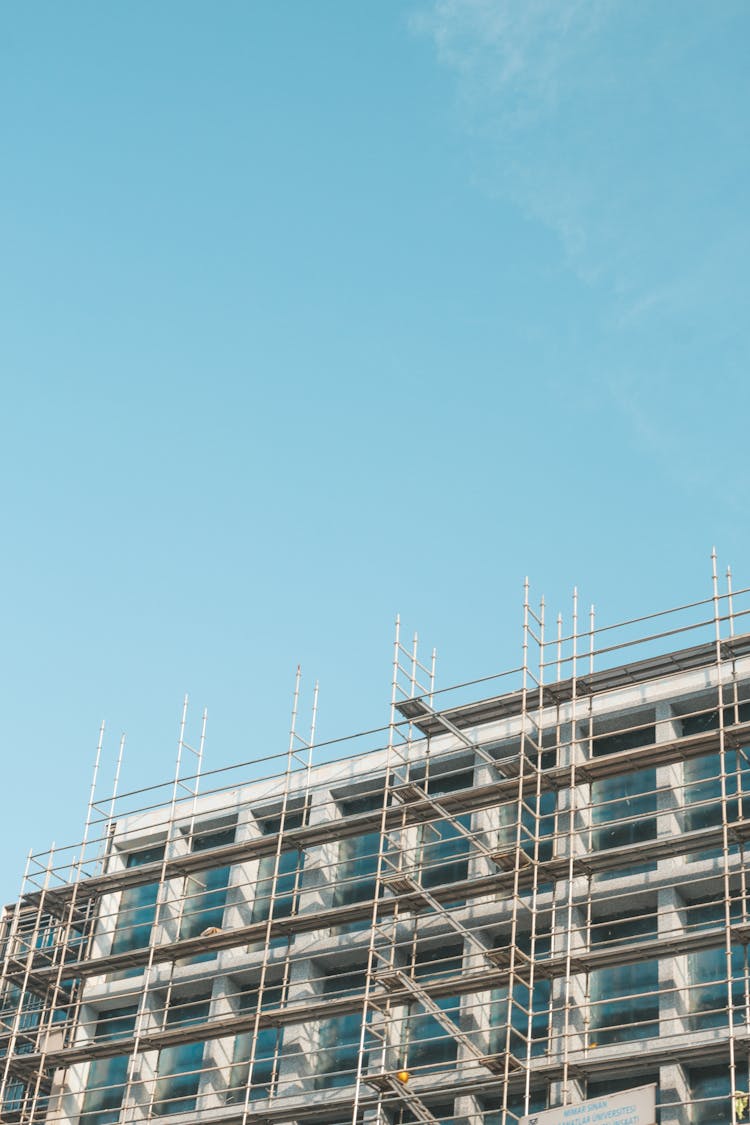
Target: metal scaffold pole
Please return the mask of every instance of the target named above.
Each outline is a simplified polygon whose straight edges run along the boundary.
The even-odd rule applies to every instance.
[[[185,694],[181,711],[175,766],[165,827],[163,853],[160,865],[153,923],[150,932],[145,963],[139,992],[135,1022],[133,1047],[130,1055],[122,1102],[124,1122],[137,1121],[140,1110],[139,1103],[134,1100],[135,1087],[140,1080],[138,1065],[141,1041],[147,1033],[150,1019],[159,1013],[149,1011],[150,986],[154,972],[156,948],[162,935],[161,930],[168,905],[169,882],[167,876],[173,828],[181,791],[189,797],[194,796],[195,789],[187,789],[182,774],[182,765],[185,752],[192,753],[196,761],[198,768],[189,780],[193,780],[196,788],[199,780],[201,760],[199,754],[186,741],[185,736],[189,699]],[[153,1097],[153,1083],[147,1099],[151,1104]]]

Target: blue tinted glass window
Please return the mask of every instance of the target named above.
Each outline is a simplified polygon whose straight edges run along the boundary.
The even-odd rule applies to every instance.
[[[659,1004],[658,991],[658,960],[649,960],[631,964],[618,964],[590,972],[590,1043],[605,1044],[630,1041],[658,1035]],[[657,936],[656,915],[649,914],[637,917],[617,916],[592,927],[592,946],[643,939]]]
[[[300,888],[301,876],[304,864],[304,850],[283,850],[278,857],[274,854],[263,856],[260,861],[251,921],[257,922],[266,920],[269,916],[272,895],[274,900],[273,918],[289,917],[295,910]],[[302,826],[304,817],[300,812],[286,815],[284,822],[284,831],[291,831]],[[280,830],[280,818],[271,818],[262,822],[261,826],[265,835],[273,835]]]
[[[686,831],[722,824],[722,780],[722,757],[719,752],[690,759],[684,763],[684,802],[686,807],[683,814],[683,820]],[[750,814],[750,757],[745,747],[738,750],[726,750],[724,754],[725,790],[727,801],[727,819],[732,822]]]
[[[650,724],[634,729],[625,730],[617,733],[601,735],[593,739],[592,746],[592,755],[596,757],[620,752],[646,745],[652,745],[656,739],[656,733],[654,724]]]
[[[470,851],[470,839],[460,830],[471,831],[471,814],[460,814],[448,819],[436,819],[422,825],[420,829],[420,862],[422,870],[421,881],[428,888],[448,883],[463,881],[468,877],[468,863]],[[471,769],[429,778],[426,783],[429,794],[438,796],[472,786],[473,776]]]
[[[253,1035],[252,1030],[236,1036],[229,1084],[226,1099],[229,1104],[244,1104],[245,1100],[249,1101],[270,1096],[274,1088],[283,1040],[283,1027],[259,1027],[252,1068],[252,1079],[250,1075]],[[258,995],[257,985],[246,990],[238,997],[237,1005],[238,1012],[257,1013]],[[264,989],[261,1012],[280,1007],[282,1001],[283,991],[281,986],[273,985]],[[247,1087],[251,1080],[251,1089],[248,1098]]]
[[[689,953],[687,958],[689,989],[688,997],[689,1025],[692,1030],[726,1026],[728,1022],[729,994],[727,978],[727,962],[724,941],[720,938],[721,943],[714,947]],[[718,896],[693,902],[690,913],[693,917],[700,919],[700,928],[719,928],[725,925],[726,918],[723,898]],[[734,944],[732,948],[731,961],[732,981],[731,985],[732,999],[736,1018],[744,1019],[744,951],[742,946]],[[741,913],[740,904],[736,899],[731,906],[731,922],[738,921]]]
[[[118,1121],[127,1078],[128,1055],[121,1055],[113,1057],[93,1060],[90,1065],[79,1125],[107,1125]],[[130,1038],[134,1033],[136,1014],[136,1007],[114,1009],[102,1014],[95,1028],[95,1040],[110,1041]]]
[[[356,1077],[361,1031],[362,1003],[353,1012],[342,1014],[321,1022],[319,1029],[318,1074],[316,1078],[316,1088],[324,1088],[351,1084]],[[363,996],[365,987],[365,973],[363,967],[356,970],[330,974],[325,977],[323,983],[323,994],[333,997]]]
[[[655,813],[657,809],[656,772],[654,767],[630,773],[596,780],[591,785],[592,822],[595,827],[593,833],[593,845],[595,850],[608,849],[655,839],[657,830]]]
[[[371,899],[374,894],[380,843],[379,829],[361,835],[342,839],[339,845],[339,858],[334,895],[334,905],[338,906]],[[382,809],[383,795],[378,792],[361,797],[341,802],[339,806],[344,817],[353,816]]]
[[[517,1092],[509,1092],[506,1112],[503,1112],[501,1098],[486,1099],[482,1104],[483,1112],[482,1125],[516,1125],[517,1121],[527,1113],[540,1112],[546,1108],[547,1100],[544,1092],[532,1091],[527,1108],[523,1096]]]
[[[490,1053],[502,1053],[509,1047],[511,1054],[519,1058],[525,1057],[528,1048],[532,1056],[543,1054],[548,1047],[551,984],[549,980],[536,977],[532,990],[526,981],[515,979],[511,995],[508,984],[492,990],[490,1009]],[[535,957],[548,957],[550,950],[550,939],[548,935],[537,935],[534,948]],[[529,957],[531,949],[531,941],[529,933],[518,933],[516,939],[517,947]],[[506,943],[501,939],[497,944],[501,946]]]
[[[199,1041],[163,1048],[159,1055],[154,1106],[154,1112],[161,1115],[191,1111],[196,1108],[202,1066],[204,1042]],[[181,1000],[174,1000],[166,1019],[166,1028],[194,1025],[208,1021],[210,1003],[207,998]]]
[[[409,1068],[441,1069],[455,1061],[457,1053],[457,1041],[449,1027],[415,1001],[409,1008],[405,1028],[406,1059]],[[441,948],[426,950],[418,955],[414,968],[415,980],[427,982],[460,973],[462,961],[462,946],[446,946]],[[434,997],[435,1003],[453,1024],[460,1026],[460,997]]]
[[[659,1075],[658,1072],[651,1074],[647,1073],[634,1076],[615,1078],[608,1078],[597,1081],[587,1081],[587,1098],[597,1098],[602,1097],[639,1086],[654,1084],[657,1086],[657,1100],[659,1091]]]
[[[692,1103],[690,1118],[692,1125],[725,1125],[732,1120],[730,1071],[727,1062],[722,1065],[705,1068],[690,1068],[688,1075]]]
[[[159,883],[158,881],[127,888],[121,893],[119,908],[111,952],[116,954],[147,947],[149,943],[155,912]],[[127,867],[132,868],[158,862],[163,859],[164,847],[158,846],[130,853],[127,859]]]
[[[231,867],[227,865],[197,871],[186,878],[182,923],[179,936],[183,939],[199,936],[207,929],[222,927]],[[228,845],[234,842],[235,828],[223,829],[197,835],[192,841],[192,851],[197,852]]]
[[[659,1005],[658,1000],[658,962],[654,960],[630,965],[620,965],[601,969],[591,973],[590,988],[590,1041],[600,1045],[656,1036],[658,1032]]]
[[[681,721],[681,734],[686,736],[705,732],[719,728],[719,714],[718,709],[708,710],[703,706],[695,706],[695,714],[685,716]],[[750,703],[744,701],[736,706],[732,704],[724,707],[723,718],[724,726],[731,726],[737,723],[744,723],[750,720]]]

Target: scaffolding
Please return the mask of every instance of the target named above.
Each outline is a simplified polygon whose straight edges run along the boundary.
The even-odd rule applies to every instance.
[[[417,635],[405,642],[396,619],[388,725],[343,739],[316,741],[318,687],[311,692],[309,734],[300,736],[301,672],[295,674],[289,739],[285,752],[206,772],[206,711],[191,742],[188,699],[180,715],[175,769],[170,783],[119,793],[124,738],[116,748],[113,791],[99,797],[106,730],[100,728],[82,841],[28,857],[19,898],[3,912],[0,990],[0,1120],[18,1125],[197,1120],[223,1125],[306,1122],[310,1125],[496,1124],[654,1079],[662,1124],[744,1120],[750,1086],[750,925],[745,854],[750,831],[750,632],[741,627],[750,610],[750,589],[720,587],[715,552],[709,598],[614,625],[597,626],[593,606],[582,616],[575,591],[568,628],[559,614],[548,637],[543,599],[534,607],[524,586],[522,660],[516,669],[438,691],[435,650],[422,657]]]

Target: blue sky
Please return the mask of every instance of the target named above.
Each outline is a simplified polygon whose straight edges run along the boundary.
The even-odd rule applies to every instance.
[[[523,578],[566,613],[574,583],[604,623],[708,595],[712,544],[743,586],[750,584],[748,509],[748,133],[747,4],[554,0],[294,0],[71,3],[5,3],[0,14],[0,375],[2,379],[0,668],[3,718],[2,896],[15,895],[26,850],[80,837],[99,721],[108,720],[104,775],[110,777],[120,732],[127,732],[125,785],[161,780],[172,772],[182,694],[190,693],[192,725],[208,706],[207,765],[218,766],[285,747],[295,664],[302,662],[307,707],[312,679],[321,678],[320,731],[324,738],[387,721],[393,615],[437,649],[439,685],[518,664]]]

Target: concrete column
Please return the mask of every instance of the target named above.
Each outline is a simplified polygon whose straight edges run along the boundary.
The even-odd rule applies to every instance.
[[[315,912],[332,907],[339,848],[339,841],[331,838],[331,841],[306,850],[300,885],[300,894],[298,908],[299,913]],[[310,809],[308,822],[311,827],[326,824],[331,824],[331,837],[335,836],[335,823],[342,818],[333,795],[330,791],[316,794],[316,799]]]
[[[660,956],[658,973],[660,1000],[659,1025],[661,1038],[687,1031],[685,1024],[689,1003],[688,957],[685,953],[674,956]],[[677,889],[673,887],[664,887],[658,891],[658,935],[666,944],[682,931],[685,921],[684,903]],[[680,861],[670,860],[673,865]]]
[[[565,1014],[566,977],[562,975],[553,980],[551,989],[553,1014],[551,1022],[549,1052],[551,1058],[561,1062],[564,1055],[566,1033],[568,1054],[584,1050],[588,1025],[587,978],[585,973],[576,973],[574,968],[571,973],[568,995],[569,1000],[567,1030]],[[553,957],[558,958],[566,956],[568,940],[568,911],[572,910],[570,930],[570,951],[572,957],[586,949],[586,913],[583,905],[575,904],[570,909],[566,902],[558,907],[557,922],[553,939]],[[567,884],[559,884],[560,893],[567,892]],[[575,895],[579,900],[582,896],[580,890]]]
[[[656,767],[656,781],[658,793],[658,809],[657,832],[658,837],[673,836],[679,833],[682,829],[680,814],[683,776],[681,762],[675,762]],[[666,702],[659,702],[656,707],[656,743],[672,741],[677,736],[676,723],[673,717],[671,705]]]
[[[285,1026],[278,1070],[280,1088],[286,1097],[300,1094],[312,1088],[312,1078],[316,1071],[317,1037],[317,1022],[310,1021]],[[305,960],[293,961],[288,990],[288,1004],[294,1004],[319,997],[321,989],[320,983],[312,978],[318,975],[312,962]]]
[[[228,1085],[234,1049],[235,1037],[230,1036],[222,1039],[208,1040],[204,1048],[203,1064],[204,1072],[201,1081],[197,1106],[199,1110],[215,1108],[223,1104]],[[232,998],[235,992],[225,977],[215,978],[209,1018],[213,1020],[229,1016],[236,1010]]]
[[[690,1089],[684,1068],[677,1064],[673,1064],[660,1067],[660,1079],[657,1097],[661,1105],[660,1115],[661,1125],[687,1125],[693,1118],[690,1105]]]
[[[252,912],[260,862],[256,857],[236,864],[231,873],[226,907],[224,914],[224,928],[231,929],[242,927],[250,924],[252,920]],[[239,810],[235,839],[237,843],[244,843],[259,839],[262,835],[260,828],[248,805]]]

